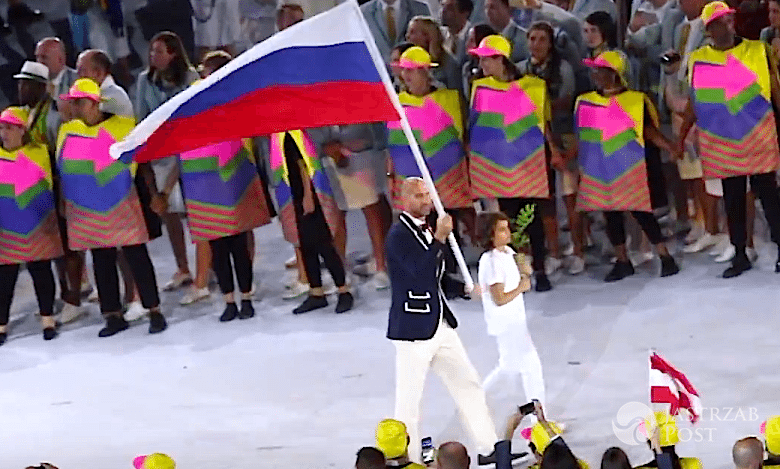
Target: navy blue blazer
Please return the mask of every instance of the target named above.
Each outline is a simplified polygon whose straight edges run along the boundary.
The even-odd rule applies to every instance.
[[[447,297],[464,296],[464,284],[444,275],[444,244],[435,239],[429,244],[421,229],[416,225],[408,215],[402,213],[398,222],[391,227],[386,240],[387,266],[391,284],[392,298],[389,317],[387,338],[394,340],[427,340],[433,337],[439,324],[441,315],[451,327],[456,328],[458,323],[447,304]]]

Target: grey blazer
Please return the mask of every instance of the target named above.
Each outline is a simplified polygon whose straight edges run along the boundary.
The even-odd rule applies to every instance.
[[[529,52],[527,42],[527,30],[523,28],[513,21],[510,22],[501,33],[511,44],[512,48],[510,59],[513,63],[517,63],[529,57]]]
[[[611,0],[576,0],[570,11],[575,16],[584,21],[586,17],[595,12],[600,11],[606,12],[615,20],[617,20],[617,11],[615,3]]]
[[[387,26],[384,10],[382,6],[382,0],[371,0],[360,7],[366,21],[385,62],[389,62],[390,53],[392,49],[397,43],[402,42],[405,38],[409,21],[416,16],[430,16],[430,10],[427,4],[417,0],[399,0],[395,7],[399,9],[400,17],[396,25],[396,37],[392,38],[388,37]]]

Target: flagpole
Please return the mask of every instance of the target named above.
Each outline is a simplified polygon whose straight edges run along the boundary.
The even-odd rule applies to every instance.
[[[420,149],[396,92],[393,86],[381,55],[373,39],[371,32],[362,15],[357,0],[348,0],[358,12],[360,23],[365,35],[372,40],[366,40],[368,49],[387,92],[400,117],[401,128],[408,142],[422,177],[428,188],[435,208],[440,217],[446,213]],[[468,291],[473,290],[474,283],[460,248],[452,232],[447,238],[464,279]]]

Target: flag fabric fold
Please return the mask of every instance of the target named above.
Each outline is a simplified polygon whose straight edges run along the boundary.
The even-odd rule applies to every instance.
[[[649,383],[650,387],[650,404],[658,410],[667,410],[670,415],[678,415],[680,410],[685,410],[691,423],[696,423],[700,417],[702,410],[699,394],[685,374],[671,364],[655,352],[651,352],[649,361],[650,365]]]
[[[161,106],[140,123],[126,139],[112,147],[111,154],[116,160],[145,162],[220,142],[296,129],[357,123],[397,120],[400,116],[389,93],[393,91],[387,73],[356,1],[350,0],[328,11],[291,27],[256,45],[201,82],[183,91]]]

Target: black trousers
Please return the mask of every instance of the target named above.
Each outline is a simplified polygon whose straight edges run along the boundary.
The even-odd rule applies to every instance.
[[[544,265],[547,252],[545,244],[545,238],[544,227],[542,218],[543,214],[552,209],[553,200],[547,199],[506,198],[499,198],[498,201],[501,211],[511,219],[513,223],[522,208],[529,204],[534,205],[534,217],[530,225],[525,229],[530,239],[531,250],[533,258],[532,266],[534,271],[539,272],[544,272]]]
[[[102,313],[115,313],[122,311],[122,305],[120,299],[119,276],[117,270],[117,261],[118,249],[113,248],[100,248],[91,250],[93,261],[94,275],[99,296]],[[151,309],[159,306],[160,302],[155,272],[145,243],[131,246],[123,246],[122,250],[132,272],[144,308]]]
[[[209,241],[211,247],[213,268],[216,274],[220,289],[223,294],[229,294],[234,292],[233,269],[235,269],[236,276],[241,293],[249,293],[252,288],[253,275],[251,259],[248,250],[248,232],[238,234]]]
[[[55,295],[55,282],[50,260],[42,260],[44,261],[27,262],[27,269],[31,276],[40,311],[41,316],[51,316],[53,313],[53,307]],[[20,268],[20,264],[9,264],[7,265],[0,265],[0,325],[4,326],[9,323],[10,309]]]
[[[295,208],[300,248],[307,277],[311,288],[322,288],[322,282],[320,266],[320,258],[321,258],[332,277],[336,286],[340,287],[345,285],[346,280],[344,267],[341,258],[336,249],[326,220],[320,205],[316,203],[315,211],[307,215],[303,214],[302,208],[296,205]]]
[[[624,212],[620,211],[606,211],[604,214],[606,221],[606,230],[608,238],[613,246],[625,245],[626,240]],[[638,223],[653,245],[657,245],[665,240],[662,234],[660,226],[653,213],[637,211],[632,211],[631,214]]]
[[[735,246],[737,253],[744,253],[747,239],[746,222],[746,200],[747,176],[739,176],[722,179],[723,196],[731,243]],[[765,173],[750,176],[751,189],[760,200],[770,229],[772,241],[776,243],[780,242],[780,197],[777,191],[777,187],[774,173]]]

